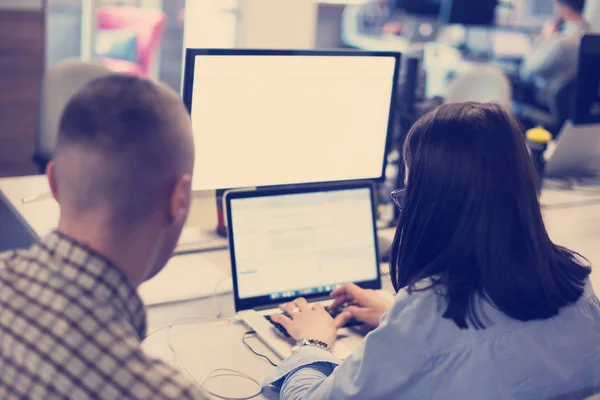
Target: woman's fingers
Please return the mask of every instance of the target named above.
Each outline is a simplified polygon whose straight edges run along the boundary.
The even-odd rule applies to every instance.
[[[305,312],[311,309],[311,308],[306,299],[302,298],[299,298],[293,301],[293,303],[300,309],[298,310]]]

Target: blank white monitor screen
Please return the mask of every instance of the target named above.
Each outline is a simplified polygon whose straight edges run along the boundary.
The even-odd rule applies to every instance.
[[[231,199],[231,219],[239,297],[243,299],[268,296],[272,299],[294,297],[318,293],[329,293],[335,286],[348,282],[363,282],[378,279],[378,267],[371,195],[369,188],[354,189]]]
[[[193,190],[219,189],[382,178],[385,164],[387,138],[399,55],[394,53],[382,53],[372,56],[341,54],[336,55],[260,54],[196,54],[188,50],[187,69],[193,69],[193,86],[184,89],[184,97],[190,109],[195,138],[196,160],[193,184]],[[186,85],[189,85],[190,73],[186,71]]]

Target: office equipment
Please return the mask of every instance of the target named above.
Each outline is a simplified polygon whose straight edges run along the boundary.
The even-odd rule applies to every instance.
[[[571,121],[567,121],[564,125],[562,129],[554,151],[547,162],[545,176],[553,178],[573,178],[577,179],[596,178],[600,176],[600,124],[580,125],[574,125]]]
[[[273,372],[274,367],[266,361],[252,354],[243,344],[242,337],[248,330],[246,326],[223,319],[213,322],[204,318],[213,318],[215,300],[211,298],[202,298],[187,302],[171,303],[148,308],[148,332],[151,333],[166,328],[144,340],[143,349],[149,356],[163,360],[176,368],[184,364],[196,380],[201,381],[216,368],[228,367],[246,372],[259,381],[263,381]],[[542,203],[546,205],[553,204],[558,206],[547,208],[544,212],[544,219],[554,242],[558,244],[573,248],[587,257],[592,265],[599,265],[600,255],[598,244],[598,227],[600,223],[600,207],[596,196],[585,189],[573,190],[561,190],[545,187],[542,194]],[[224,377],[217,388],[221,393],[229,387],[232,397],[245,394],[250,391],[248,386],[236,385],[238,380]],[[225,250],[208,254],[212,262],[224,271],[230,271],[229,254]],[[248,344],[260,354],[264,354],[276,362],[277,356],[271,352],[260,339],[253,337],[247,339]],[[233,296],[222,301],[224,316],[234,316]],[[596,288],[600,282],[600,275],[593,273],[591,279]],[[277,398],[277,394],[266,393],[256,399],[268,399]],[[179,364],[175,359],[169,345],[173,347],[181,359]],[[387,278],[382,277],[382,281],[392,293]],[[169,330],[171,324],[175,324],[170,335],[170,343],[167,339]],[[183,317],[187,323],[177,324]],[[393,230],[389,230],[389,234],[393,236]],[[0,179],[0,190],[2,187],[2,179]],[[578,208],[572,204],[581,204]],[[195,319],[201,322],[192,323]],[[595,199],[596,205],[592,204]]]
[[[400,54],[388,52],[235,50],[204,49],[187,49],[186,57],[183,98],[191,113],[195,135],[196,159],[193,190],[203,190],[351,180],[382,179],[385,168],[388,138],[393,128],[391,124],[399,66]]]
[[[312,302],[325,300],[336,286],[352,281],[365,288],[380,289],[381,285],[378,263],[377,237],[375,229],[374,193],[372,185],[361,183],[328,186],[228,192],[226,198],[235,308],[240,318],[247,323],[270,348],[282,358],[292,353],[290,343],[284,339],[265,317],[277,313],[277,305],[301,296]],[[349,354],[349,349],[341,343],[333,348],[341,358]]]
[[[489,26],[494,25],[496,8],[498,4],[498,0],[442,0],[440,18],[443,23],[450,24],[456,24],[470,26]]]

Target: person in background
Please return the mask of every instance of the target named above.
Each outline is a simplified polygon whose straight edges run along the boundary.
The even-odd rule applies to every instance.
[[[61,118],[56,153],[47,170],[48,181],[53,195],[60,206],[58,229],[25,250],[11,251],[0,255],[0,399],[202,399],[202,394],[176,370],[147,356],[140,348],[140,341],[146,336],[146,312],[135,287],[159,272],[171,256],[187,217],[190,205],[194,151],[191,122],[187,110],[177,94],[161,84],[135,77],[112,75],[91,82],[70,100]]]
[[[589,27],[583,15],[586,0],[555,0],[556,18],[545,23],[541,35],[536,39],[531,52],[524,58],[520,71],[521,79],[534,85],[536,99],[542,104],[547,103],[548,99],[562,87],[576,76],[578,68],[579,49],[582,35],[588,31]]]
[[[351,37],[363,35],[373,36],[390,35],[399,35],[402,31],[402,26],[401,22],[397,20],[392,9],[391,4],[396,0],[370,0],[362,5],[349,5],[345,7],[343,18],[343,30],[346,37]]]
[[[309,343],[332,345],[338,333],[334,321],[322,307],[311,308],[303,298],[280,306],[288,315],[273,316],[301,346],[291,357],[280,363],[275,372],[266,382],[281,390],[281,399],[521,399],[582,398],[600,391],[600,304],[589,281],[590,269],[579,255],[552,242],[545,228],[534,182],[534,171],[520,126],[501,106],[493,104],[458,103],[441,106],[418,121],[409,132],[404,145],[405,189],[392,192],[393,201],[402,211],[392,249],[390,276],[397,294],[392,305],[377,293],[348,284],[333,292],[333,308],[348,302],[352,304],[341,314],[343,319],[353,317],[375,327],[355,352],[343,361],[337,359],[322,345],[313,347]]]

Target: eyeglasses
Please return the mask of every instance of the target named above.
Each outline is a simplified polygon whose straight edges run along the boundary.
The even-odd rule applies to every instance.
[[[390,195],[391,199],[397,208],[401,211],[403,210],[405,206],[406,196],[406,189],[397,189],[393,191],[392,191]]]

